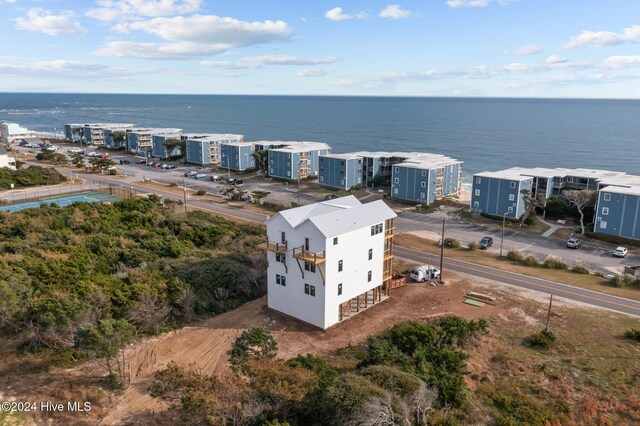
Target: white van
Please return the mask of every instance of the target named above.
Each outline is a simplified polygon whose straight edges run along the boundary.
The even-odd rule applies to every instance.
[[[417,282],[424,282],[428,280],[439,279],[440,275],[440,270],[432,266],[426,264],[419,267],[415,268],[410,271],[410,278]]]

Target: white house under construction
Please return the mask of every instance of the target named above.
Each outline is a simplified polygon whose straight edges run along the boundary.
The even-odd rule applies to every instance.
[[[388,297],[392,272],[392,243],[395,213],[381,200],[362,205],[353,195],[336,199],[282,211],[274,215],[267,221],[268,251],[268,306],[274,309],[323,329],[327,328]]]

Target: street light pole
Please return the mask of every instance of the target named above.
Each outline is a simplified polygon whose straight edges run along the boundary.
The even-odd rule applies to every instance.
[[[502,229],[501,237],[500,252],[500,257],[502,257],[503,253],[503,246],[505,229],[506,215],[507,214],[506,212],[503,216]]]
[[[182,178],[183,180],[183,200],[185,215],[187,212],[187,205],[186,186],[184,174]]]
[[[444,255],[445,235],[445,220],[443,217],[442,224],[441,247],[440,260],[440,283],[444,285],[443,274],[443,263]]]

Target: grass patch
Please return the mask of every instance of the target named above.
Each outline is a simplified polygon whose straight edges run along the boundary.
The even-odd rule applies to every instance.
[[[640,301],[640,292],[633,288],[618,288],[610,286],[602,276],[578,274],[568,270],[548,269],[535,268],[515,263],[506,258],[500,258],[496,255],[486,251],[470,251],[466,249],[453,249],[447,248],[444,256],[512,272],[587,289],[630,299]],[[408,234],[394,236],[394,242],[398,245],[428,253],[439,255],[440,249],[433,241]]]

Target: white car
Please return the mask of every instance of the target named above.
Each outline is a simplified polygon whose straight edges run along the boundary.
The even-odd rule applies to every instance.
[[[69,147],[67,151],[71,153],[83,153],[84,151],[83,149],[76,147],[71,147],[70,149]]]
[[[617,247],[613,252],[613,256],[618,257],[624,258],[628,253],[628,249],[624,247]]]
[[[85,155],[88,157],[99,157],[100,155],[100,153],[93,151],[89,151],[88,153],[87,151]]]

